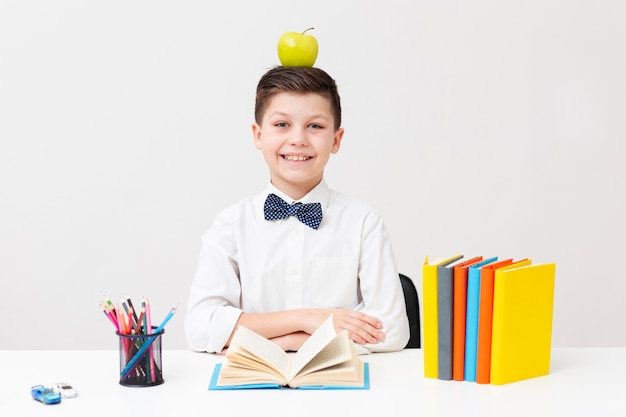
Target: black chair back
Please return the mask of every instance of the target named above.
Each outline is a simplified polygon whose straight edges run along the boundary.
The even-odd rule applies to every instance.
[[[405,348],[421,348],[420,322],[419,303],[418,294],[415,285],[409,277],[400,273],[400,277],[406,305],[406,312],[408,317],[410,328],[410,338]]]

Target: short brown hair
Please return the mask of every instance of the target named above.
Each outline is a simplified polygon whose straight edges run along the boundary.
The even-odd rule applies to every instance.
[[[269,102],[274,95],[284,92],[291,93],[299,93],[303,94],[310,93],[318,94],[330,99],[331,109],[334,119],[335,131],[341,127],[341,108],[340,99],[335,81],[332,77],[323,70],[318,68],[298,67],[286,67],[278,66],[271,69],[262,76],[257,86],[255,108],[255,120],[260,125],[262,121],[264,113]]]

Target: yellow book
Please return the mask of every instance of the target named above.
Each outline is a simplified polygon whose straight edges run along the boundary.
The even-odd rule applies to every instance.
[[[448,258],[440,258],[429,260],[427,255],[425,259],[422,270],[423,337],[424,376],[428,378],[438,378],[438,306],[437,299],[438,295],[437,274],[438,266],[444,266],[461,258],[463,255],[458,255]]]
[[[549,374],[551,347],[555,278],[556,264],[547,264],[505,267],[495,271],[492,332],[492,350],[490,380],[495,386]]]

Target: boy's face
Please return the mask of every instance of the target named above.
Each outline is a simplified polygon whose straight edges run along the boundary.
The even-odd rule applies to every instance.
[[[301,94],[279,93],[271,99],[264,114],[262,124],[253,123],[252,128],[256,148],[262,150],[264,158],[269,167],[272,184],[294,199],[299,199],[317,185],[323,179],[323,172],[331,154],[338,152],[344,131],[342,128],[335,130],[329,99],[318,94]]]

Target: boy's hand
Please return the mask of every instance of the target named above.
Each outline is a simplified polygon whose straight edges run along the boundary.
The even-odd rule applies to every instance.
[[[340,309],[313,309],[308,311],[312,314],[306,314],[305,321],[305,331],[311,335],[331,313],[333,316],[333,320],[336,331],[347,330],[350,339],[359,344],[367,344],[365,343],[375,344],[385,339],[385,335],[381,330],[383,326],[381,322],[374,318],[363,313],[350,310]]]

